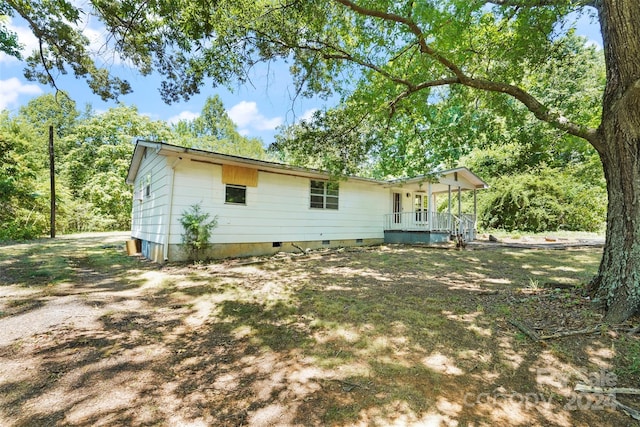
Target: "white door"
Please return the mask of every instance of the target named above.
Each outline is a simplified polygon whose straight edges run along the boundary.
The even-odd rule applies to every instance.
[[[414,196],[414,202],[415,218],[416,222],[428,222],[427,208],[428,210],[428,197],[429,196],[417,193]]]
[[[400,224],[401,222],[402,198],[402,195],[403,194],[394,192],[393,195],[393,222],[396,224]]]

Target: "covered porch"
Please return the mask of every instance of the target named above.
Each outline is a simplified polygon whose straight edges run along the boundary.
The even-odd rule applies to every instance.
[[[424,176],[410,179],[389,181],[389,186],[391,193],[390,213],[384,216],[384,227],[385,243],[433,243],[446,242],[453,236],[460,236],[466,241],[474,240],[476,236],[477,198],[477,190],[487,188],[487,184],[466,168],[458,168],[440,172],[431,176]],[[461,196],[463,191],[473,191],[473,212],[462,212]],[[438,211],[438,205],[442,203],[442,197],[447,199],[445,211]]]

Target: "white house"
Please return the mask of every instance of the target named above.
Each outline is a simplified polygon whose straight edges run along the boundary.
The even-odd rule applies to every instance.
[[[209,256],[213,258],[256,255],[310,248],[367,245],[383,243],[428,243],[448,240],[452,234],[463,234],[467,240],[475,237],[475,213],[462,213],[459,202],[452,207],[452,193],[487,188],[487,184],[466,168],[443,171],[433,175],[401,180],[384,181],[355,177],[332,181],[326,172],[142,140],[137,140],[126,182],[134,186],[134,199],[132,213],[132,238],[140,241],[143,255],[157,262],[184,260],[186,255],[181,249],[183,229],[179,221],[181,214],[197,203],[213,217],[217,217],[218,225],[213,232]],[[448,198],[448,209],[444,212],[436,212],[437,197]]]

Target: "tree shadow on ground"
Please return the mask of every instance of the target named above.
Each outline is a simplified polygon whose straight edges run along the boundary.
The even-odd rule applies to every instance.
[[[103,302],[97,327],[53,329],[0,349],[0,362],[17,367],[30,366],[0,384],[2,416],[14,425],[177,425],[182,424],[229,425],[387,425],[391,424],[476,425],[630,425],[630,419],[618,412],[586,406],[571,411],[572,385],[592,372],[614,369],[614,336],[606,332],[556,341],[544,346],[530,341],[507,323],[509,318],[523,318],[546,330],[595,321],[597,316],[577,291],[540,290],[533,282],[578,283],[598,266],[594,256],[578,251],[551,256],[548,252],[494,251],[490,254],[477,251],[444,252],[436,249],[381,248],[314,255],[292,261],[269,261],[255,267],[221,263],[202,268],[167,268],[160,272],[138,266],[126,274],[139,287],[96,287],[86,300]],[[569,319],[548,319],[563,310],[578,313]],[[105,304],[104,291],[112,301]]]

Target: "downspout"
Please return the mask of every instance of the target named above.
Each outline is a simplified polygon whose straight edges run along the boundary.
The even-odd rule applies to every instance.
[[[172,164],[170,165],[171,171],[169,182],[168,207],[168,212],[166,224],[167,227],[165,239],[165,243],[163,249],[163,262],[168,262],[168,256],[171,233],[171,225],[173,205],[174,184],[175,178],[175,168],[182,158],[178,156],[178,158],[174,160]]]

